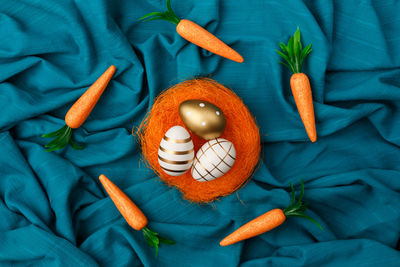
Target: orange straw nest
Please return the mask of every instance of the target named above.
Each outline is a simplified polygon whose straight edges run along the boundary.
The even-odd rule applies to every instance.
[[[260,148],[260,137],[259,130],[254,119],[248,109],[242,101],[235,93],[213,80],[206,78],[200,78],[186,81],[178,84],[160,94],[155,100],[154,105],[140,125],[137,131],[144,159],[163,181],[169,185],[177,187],[183,194],[185,198],[194,202],[210,202],[221,196],[227,196],[242,186],[251,176],[253,171],[259,160]],[[227,121],[225,130],[221,137],[228,140],[234,144],[236,151],[236,160],[232,168],[223,176],[214,180],[206,182],[199,182],[192,178],[190,170],[180,176],[170,176],[163,172],[158,162],[158,151],[160,143],[166,132],[172,127],[178,125],[187,129],[191,135],[196,153],[207,140],[202,139],[189,131],[185,126],[179,114],[179,106],[183,101],[192,99],[204,100],[218,106],[223,112]]]

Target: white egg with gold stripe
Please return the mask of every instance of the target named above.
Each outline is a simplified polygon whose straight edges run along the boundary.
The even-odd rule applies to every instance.
[[[172,126],[166,133],[161,141],[158,152],[158,161],[160,166],[165,173],[172,176],[178,176],[183,174],[191,168],[193,162],[194,156],[194,146],[190,135],[186,129],[180,126]]]
[[[225,139],[221,138],[217,138],[209,141],[204,144],[197,153],[195,158],[193,164],[191,171],[192,177],[196,180],[202,182],[210,181],[220,177],[227,173],[232,167],[235,161],[236,151],[233,144],[229,141]]]

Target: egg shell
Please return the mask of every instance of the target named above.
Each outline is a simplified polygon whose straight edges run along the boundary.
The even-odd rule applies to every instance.
[[[158,161],[160,166],[165,173],[172,176],[178,176],[183,174],[191,168],[193,162],[194,156],[194,146],[190,135],[186,129],[181,126],[173,126],[166,132],[163,138],[160,143],[158,151]]]
[[[221,138],[217,138],[209,141],[204,144],[197,153],[192,166],[191,173],[193,178],[198,181],[203,182],[207,181],[211,181],[220,177],[227,173],[232,167],[235,161],[236,151],[233,144],[229,141],[225,139]]]
[[[226,125],[226,120],[224,115],[221,109],[215,105],[206,101],[202,100],[193,100],[187,100],[181,103],[179,107],[179,113],[182,120],[187,128],[192,132],[198,136],[204,139],[208,140],[220,137],[224,130]]]

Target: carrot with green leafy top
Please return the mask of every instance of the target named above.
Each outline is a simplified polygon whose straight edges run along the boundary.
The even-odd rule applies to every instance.
[[[151,230],[147,226],[148,222],[147,218],[143,213],[133,202],[129,197],[125,194],[113,183],[104,175],[100,175],[99,178],[100,181],[107,192],[111,199],[126,221],[132,228],[138,231],[142,231],[146,241],[151,247],[155,247],[156,258],[157,257],[159,244],[161,243],[170,245],[175,243],[174,241],[165,238],[161,236],[157,233]]]
[[[84,148],[83,144],[78,144],[74,139],[72,135],[72,130],[81,126],[85,121],[98,101],[100,97],[106,88],[108,84],[116,70],[115,66],[112,65],[104,72],[74,104],[67,113],[65,117],[65,125],[60,129],[54,132],[47,134],[41,136],[44,137],[57,137],[53,140],[45,145],[47,153],[48,152],[63,148],[68,144],[73,148],[79,150]]]
[[[177,25],[176,30],[180,36],[188,41],[213,53],[237,62],[242,63],[244,58],[238,53],[223,42],[214,35],[209,32],[205,29],[197,24],[189,20],[185,19],[179,19],[173,11],[169,0],[167,0],[167,11],[163,12],[153,12],[146,15],[140,18],[139,20],[149,21],[156,20],[164,20],[169,21]]]
[[[313,102],[310,82],[306,74],[302,73],[302,63],[307,56],[312,50],[310,44],[303,49],[301,43],[301,34],[299,28],[289,40],[287,45],[280,43],[279,44],[282,51],[276,51],[287,63],[279,61],[291,71],[293,75],[291,76],[290,83],[295,102],[301,118],[309,138],[314,143],[317,139]]]
[[[290,186],[292,191],[291,196],[291,203],[287,208],[283,209],[273,209],[262,215],[245,224],[229,235],[223,239],[220,243],[221,246],[227,246],[256,236],[262,234],[275,228],[284,223],[287,217],[301,217],[311,221],[315,224],[322,230],[320,224],[310,217],[308,215],[304,214],[307,208],[307,204],[303,203],[302,200],[304,193],[304,185],[301,180],[301,191],[298,201],[295,200],[295,191],[291,183]]]

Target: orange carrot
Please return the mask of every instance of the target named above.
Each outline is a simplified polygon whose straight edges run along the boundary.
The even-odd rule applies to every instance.
[[[171,7],[170,0],[167,0],[167,5],[168,11],[162,12],[153,12],[146,15],[140,18],[139,20],[146,19],[143,21],[160,20],[164,20],[169,21],[177,25],[176,30],[179,35],[188,41],[213,53],[237,62],[242,63],[244,58],[238,53],[223,42],[215,36],[202,27],[195,23],[189,20],[185,19],[179,19],[173,11]]]
[[[148,221],[146,217],[140,209],[113,183],[104,175],[100,175],[99,178],[100,181],[117,208],[130,226],[136,230],[141,230],[147,225]]]
[[[66,124],[71,128],[78,128],[82,125],[89,115],[103,93],[116,70],[115,66],[111,65],[96,81],[73,105],[66,114],[65,119]]]
[[[247,223],[239,228],[231,234],[224,238],[220,243],[221,246],[227,246],[253,237],[264,233],[275,228],[283,223],[287,219],[282,209],[274,209],[266,213]]]
[[[310,83],[308,77],[303,73],[296,73],[291,76],[290,83],[295,102],[309,138],[312,142],[316,142],[317,138],[316,128],[315,123],[315,117],[314,112],[312,95]]]
[[[72,133],[72,129],[79,128],[85,121],[98,101],[108,84],[116,70],[115,66],[111,65],[96,81],[93,85],[89,87],[87,91],[79,98],[69,110],[66,115],[65,118],[66,125],[65,125],[60,129],[54,132],[47,134],[41,136],[44,137],[57,137],[53,140],[44,146],[48,148],[46,151],[53,151],[65,147],[68,143],[75,149],[83,149],[84,146],[75,142]]]
[[[289,68],[293,74],[291,77],[290,82],[291,88],[299,114],[304,125],[309,138],[312,142],[316,142],[317,138],[312,93],[310,83],[308,78],[305,74],[301,72],[303,61],[312,50],[310,44],[303,49],[300,40],[300,32],[298,28],[296,32],[289,40],[288,45],[281,43],[279,44],[282,51],[277,51],[278,53],[286,62],[279,62]]]
[[[128,224],[134,229],[139,231],[141,230],[148,244],[156,249],[156,257],[158,253],[158,247],[160,243],[169,244],[175,244],[175,242],[171,240],[165,238],[161,236],[157,233],[151,230],[147,227],[148,221],[146,217],[143,213],[133,202],[129,197],[125,194],[113,183],[104,175],[100,175],[99,179],[106,191],[117,208]]]
[[[304,194],[304,185],[301,180],[301,193],[299,199],[295,202],[295,193],[294,189],[292,185],[290,185],[292,190],[291,202],[289,206],[284,210],[280,209],[274,209],[267,212],[245,224],[223,239],[220,243],[221,246],[227,246],[256,236],[262,234],[275,228],[284,223],[287,217],[301,217],[310,220],[322,229],[318,222],[303,213],[307,210],[307,204],[302,202],[302,198]]]
[[[241,63],[244,61],[242,56],[234,50],[228,46],[215,36],[197,24],[189,20],[181,19],[176,28],[178,34],[188,41],[213,53],[237,62]]]

